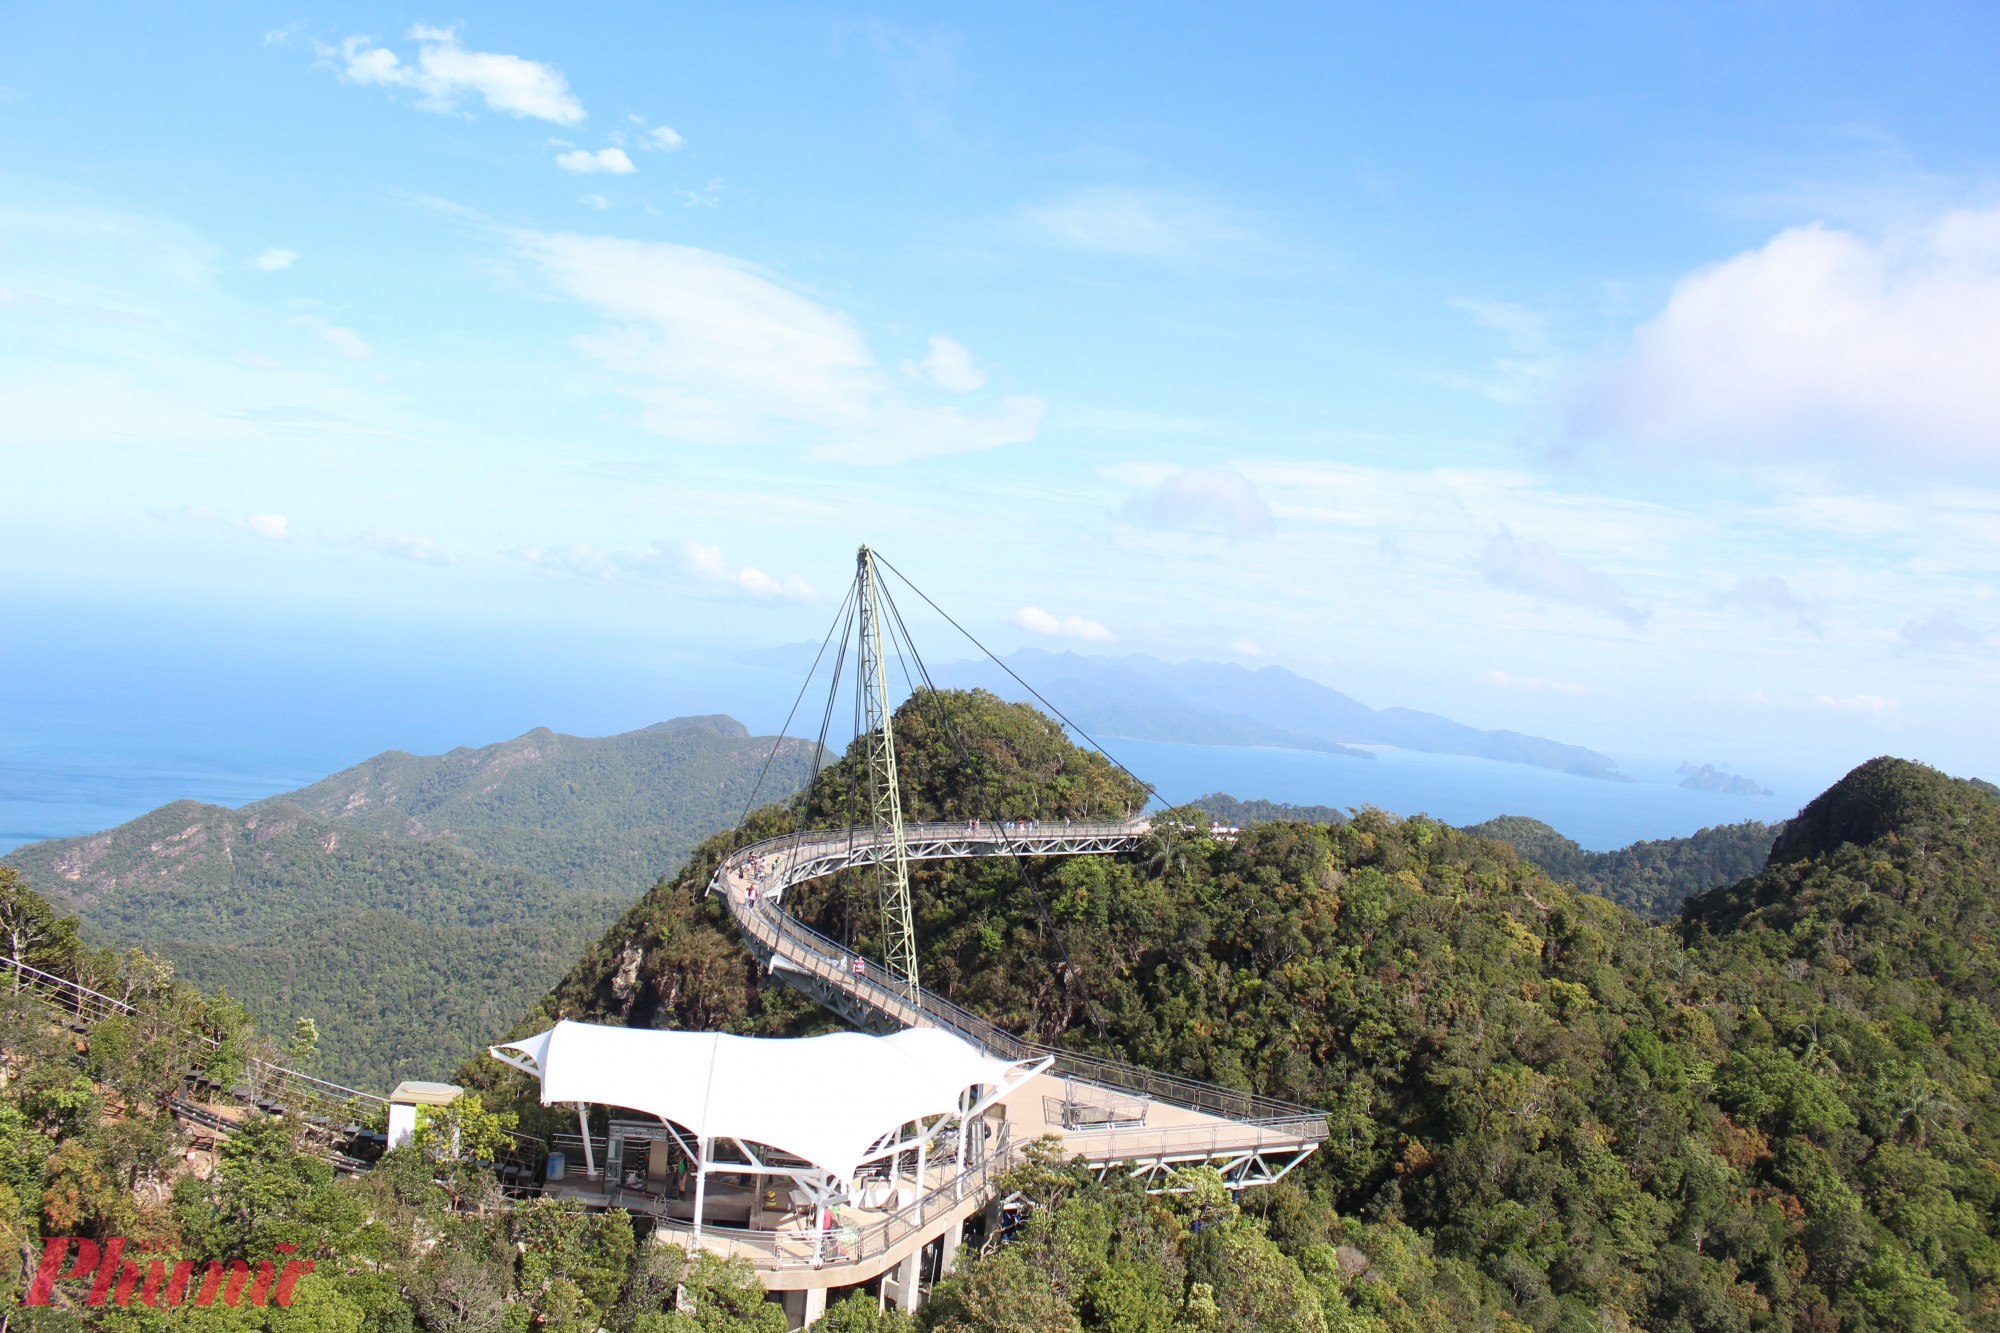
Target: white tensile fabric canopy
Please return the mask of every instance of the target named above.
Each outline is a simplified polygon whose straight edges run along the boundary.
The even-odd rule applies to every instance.
[[[748,1038],[718,1033],[624,1028],[564,1021],[542,1034],[491,1048],[496,1057],[513,1064],[525,1056],[540,1077],[542,1103],[587,1102],[635,1109],[678,1123],[704,1138],[734,1138],[770,1146],[815,1164],[839,1180],[850,1180],[872,1146],[907,1122],[960,1111],[961,1094],[972,1085],[1007,1085],[1018,1079],[1022,1064],[994,1059],[949,1032],[916,1027],[883,1037],[849,1033],[794,1039]]]

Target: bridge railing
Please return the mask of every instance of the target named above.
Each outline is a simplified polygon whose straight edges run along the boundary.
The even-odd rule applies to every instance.
[[[989,845],[998,853],[1013,851],[1027,856],[1047,854],[1047,845],[1067,840],[1135,837],[1151,826],[1144,820],[1106,821],[1021,820],[1017,821],[961,821],[920,823],[905,825],[905,844],[974,843]],[[726,868],[739,869],[749,858],[786,856],[786,884],[830,872],[822,867],[796,873],[801,863],[811,866],[828,857],[865,863],[876,849],[886,846],[871,827],[837,829],[807,829],[769,839],[738,850],[725,860]]]
[[[924,1018],[1007,1060],[1053,1059],[1049,1072],[1060,1077],[1309,1138],[1324,1138],[1327,1132],[1325,1114],[1313,1108],[1148,1069],[1117,1060],[1046,1045],[1020,1037],[927,989],[913,1003],[898,977],[803,922],[766,897],[753,905],[729,890],[727,879],[753,857],[774,859],[780,853],[847,841],[839,830],[809,830],[761,842],[732,854],[718,869],[716,881],[730,909],[746,932],[786,959],[903,1022]],[[1143,827],[1132,822],[1067,825],[1063,833],[1080,836],[1136,835]],[[916,825],[913,829],[964,832],[963,823]],[[794,944],[795,951],[777,950],[780,938]],[[873,839],[855,839],[854,846],[873,845]],[[1013,836],[1033,838],[1031,830]]]
[[[387,1099],[292,1070],[257,1057],[249,1057],[242,1087],[220,1090],[255,1107],[280,1108],[321,1120],[324,1128],[333,1129],[329,1121],[344,1116],[368,1113],[387,1104]],[[129,1002],[95,990],[76,981],[0,956],[0,986],[14,994],[31,993],[40,1001],[91,1026],[112,1018],[142,1015],[140,1010]],[[201,1043],[212,1048],[220,1044],[206,1034],[197,1034]]]
[[[1007,1121],[997,1123],[998,1133],[984,1159],[951,1176],[899,1210],[861,1226],[837,1224],[830,1227],[805,1226],[775,1231],[720,1227],[704,1224],[701,1234],[701,1248],[748,1258],[760,1269],[835,1268],[866,1262],[895,1250],[914,1235],[939,1233],[946,1218],[965,1200],[983,1198],[996,1178],[1016,1162],[1016,1147],[1010,1142]],[[684,1246],[692,1244],[692,1225],[687,1221],[661,1219],[656,1228]]]

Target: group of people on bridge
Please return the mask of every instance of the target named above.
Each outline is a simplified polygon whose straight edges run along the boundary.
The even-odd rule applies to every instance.
[[[1006,820],[1001,826],[1007,832],[1023,832],[1030,833],[1039,831],[1041,822],[1037,819],[1019,818]],[[967,832],[976,834],[981,830],[983,821],[974,817],[966,822]],[[1063,823],[1066,828],[1072,824],[1070,817],[1065,817]]]

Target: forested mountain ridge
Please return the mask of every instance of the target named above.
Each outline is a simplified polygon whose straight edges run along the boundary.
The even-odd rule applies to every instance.
[[[734,823],[768,759],[765,790],[779,797],[793,790],[809,767],[811,742],[753,738],[739,722],[721,716],[681,718],[618,736],[580,739],[539,728],[511,741],[432,757],[389,751],[300,790],[237,809],[176,801],[109,831],[19,847],[5,858],[64,910],[77,912],[92,942],[142,944],[206,990],[227,989],[267,1029],[284,1032],[296,1017],[313,1017],[323,1033],[317,1073],[378,1092],[405,1078],[440,1078],[543,993],[635,895],[711,830]]]
[[[770,1034],[830,1030],[835,1020],[781,986],[763,986],[727,912],[704,897],[709,879],[728,848],[801,827],[845,827],[865,805],[865,771],[858,745],[785,804],[760,807],[739,828],[709,837],[674,875],[664,876],[586,952],[556,986],[509,1030],[514,1037],[559,1018],[625,1022],[631,1025],[739,1030]],[[951,726],[940,726],[940,714],[920,698],[904,702],[894,719],[903,810],[908,820],[1120,817],[1145,805],[1146,789],[1097,754],[1072,745],[1060,725],[1026,705],[1004,703],[988,692],[947,692]],[[847,890],[855,875],[835,876],[841,894],[831,933],[850,939],[872,939],[873,902]]]
[[[532,918],[573,894],[538,874],[484,862],[457,846],[386,837],[317,818],[289,802],[264,802],[240,810],[179,800],[103,833],[25,845],[4,860],[30,877],[62,909],[75,912],[101,938],[150,943],[173,938],[227,940],[265,932],[333,908],[392,912],[429,924],[481,926]]]
[[[1218,792],[1196,798],[1190,803],[1224,825],[1245,826],[1254,823],[1275,821],[1338,824],[1346,822],[1349,814],[1335,808],[1322,805],[1301,805],[1258,799],[1240,800],[1225,793]]]
[[[240,1001],[266,1031],[285,1033],[296,1017],[312,1017],[321,1035],[312,1073],[349,1086],[384,1094],[403,1079],[441,1079],[500,1032],[557,980],[625,904],[609,895],[578,893],[535,918],[477,927],[441,925],[392,913],[336,909],[289,923],[281,930],[223,942],[195,939],[159,941],[145,947],[174,963],[177,976],[208,991],[223,989]]]
[[[1520,856],[1535,863],[1551,876],[1615,901],[1646,917],[1665,918],[1674,915],[1687,897],[1752,876],[1762,870],[1773,842],[1784,826],[1751,821],[1702,829],[1688,837],[1641,841],[1609,852],[1589,852],[1544,822],[1527,817],[1505,815],[1465,828],[1468,832],[1509,842]]]
[[[1465,828],[1466,832],[1508,842],[1522,859],[1535,863],[1553,878],[1615,901],[1646,917],[1664,918],[1677,912],[1682,901],[1692,895],[1754,875],[1763,868],[1771,843],[1783,826],[1751,822],[1702,829],[1687,837],[1640,841],[1610,852],[1590,852],[1542,821],[1522,816],[1503,815]],[[1191,804],[1228,825],[1278,821],[1341,824],[1349,815],[1330,807],[1291,805],[1259,800],[1244,801],[1219,793],[1197,798]]]
[[[388,751],[298,790],[246,808],[288,802],[332,823],[392,836],[451,843],[495,864],[519,867],[573,888],[635,895],[667,866],[677,864],[705,834],[737,820],[768,760],[767,792],[780,796],[795,789],[811,769],[812,742],[753,736],[734,718],[716,715],[676,719],[608,737],[576,737],[538,728],[508,741],[431,756]]]
[[[546,988],[625,903],[621,896],[571,890],[537,874],[483,862],[458,846],[382,835],[316,818],[290,803],[266,802],[239,811],[181,800],[101,834],[29,845],[6,858],[62,910],[79,913],[87,940],[118,945],[136,943],[173,963],[183,979],[208,991],[227,990],[269,1031],[286,1031],[295,1017],[313,1017],[322,1032],[318,1072],[336,1081],[383,1091],[404,1077],[438,1077]]]
[[[1161,816],[1143,853],[1031,864],[1046,916],[1005,863],[925,863],[912,874],[925,984],[1016,1031],[1326,1108],[1333,1134],[1324,1149],[1259,1203],[1258,1291],[1286,1293],[1282,1311],[1227,1324],[1239,1328],[1647,1330],[1935,1330],[2000,1327],[2000,1019],[1992,920],[2000,916],[2000,831],[1985,793],[1916,765],[1878,759],[1811,806],[1791,850],[1754,879],[1691,900],[1679,925],[1660,925],[1553,879],[1507,844],[1426,820],[1365,811],[1346,824],[1257,823],[1232,840],[1209,838],[1202,815]],[[754,974],[724,910],[700,895],[729,838],[717,837],[637,904],[516,1030],[533,1031],[554,1017],[782,1034],[829,1026],[828,1016]],[[939,1292],[939,1328],[994,1329],[1007,1302],[1048,1313],[1051,1327],[1178,1329],[1201,1280],[1219,1307],[1255,1301],[1179,1242],[1139,1263],[1091,1218],[1126,1206],[1077,1181],[1072,1222],[1057,1208],[1040,1262],[982,1261]],[[872,889],[839,877],[796,890],[789,905],[820,928],[875,950]],[[463,1072],[505,1097],[514,1077],[485,1061]],[[773,807],[756,813],[744,838],[787,827],[793,812]],[[835,790],[814,790],[799,809],[830,809]],[[1106,1023],[1102,1042],[1087,1019],[1086,994]],[[1934,950],[1948,928],[1959,949]]]

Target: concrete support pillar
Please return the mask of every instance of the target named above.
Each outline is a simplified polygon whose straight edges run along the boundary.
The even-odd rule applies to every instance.
[[[913,1313],[919,1306],[919,1288],[922,1252],[921,1246],[915,1250],[896,1268],[897,1307],[907,1313]]]
[[[588,1117],[585,1103],[577,1102],[575,1106],[578,1116],[585,1163],[585,1173],[587,1177],[596,1177],[598,1173],[592,1147]]]
[[[952,1222],[941,1237],[941,1246],[939,1272],[941,1278],[949,1275],[955,1270],[957,1253],[963,1240],[964,1226],[964,1218]]]
[[[691,1253],[699,1253],[704,1219],[708,1166],[712,1145],[712,1138],[698,1138],[697,1143],[698,1152],[695,1201],[693,1209]]]
[[[813,1288],[804,1290],[785,1291],[782,1295],[782,1302],[789,1330],[799,1330],[809,1327],[823,1317],[826,1311],[827,1293],[826,1288]]]

